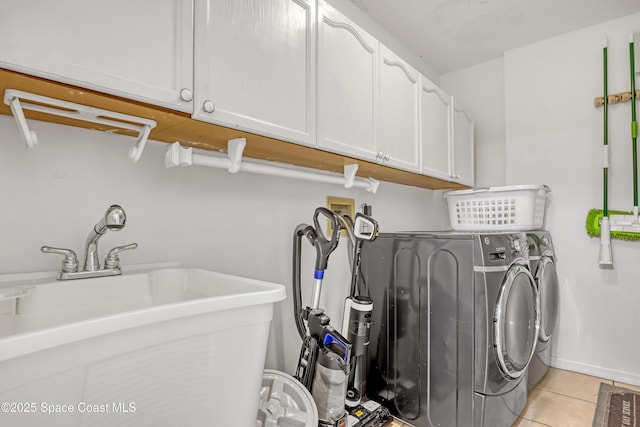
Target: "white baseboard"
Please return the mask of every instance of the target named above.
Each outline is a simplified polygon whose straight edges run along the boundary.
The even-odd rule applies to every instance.
[[[620,382],[632,385],[640,386],[640,374],[627,372],[590,365],[565,359],[561,359],[556,357],[551,357],[551,367],[577,372],[584,374]]]

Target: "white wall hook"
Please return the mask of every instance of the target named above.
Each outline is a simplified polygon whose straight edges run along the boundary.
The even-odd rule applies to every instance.
[[[344,187],[347,188],[352,188],[355,182],[355,178],[359,165],[357,164],[353,164],[349,165],[345,165],[344,168],[344,172],[345,182]]]
[[[30,130],[23,111],[26,109],[53,115],[91,122],[114,127],[138,132],[138,139],[129,152],[130,159],[135,162],[140,159],[151,130],[158,124],[153,120],[133,116],[73,103],[13,89],[6,89],[4,93],[4,103],[10,106],[22,137],[29,148],[33,148],[39,142],[35,133]],[[35,103],[24,102],[30,101]]]
[[[144,125],[141,127],[139,135],[137,140],[133,147],[129,151],[129,157],[133,162],[137,162],[140,158],[144,149],[152,128],[155,127],[155,123],[153,126],[148,125]]]
[[[29,129],[22,109],[18,98],[12,98],[9,103],[12,113],[15,118],[21,135],[23,139],[26,143],[28,148],[33,148],[38,142],[37,136],[35,132]]]
[[[228,169],[229,173],[237,173],[241,167],[243,151],[246,146],[246,138],[237,138],[228,141],[228,149],[227,154],[230,161],[231,162]]]
[[[356,178],[355,173],[359,165],[347,165],[343,176],[335,174],[313,172],[306,168],[291,166],[287,166],[277,163],[264,161],[259,163],[246,161],[242,161],[242,153],[246,145],[246,141],[243,137],[228,141],[227,157],[214,153],[209,155],[194,153],[191,148],[182,148],[178,142],[171,144],[165,156],[165,167],[195,165],[225,169],[232,173],[242,171],[259,174],[343,185],[347,188],[358,187],[375,194],[380,182],[371,178]]]

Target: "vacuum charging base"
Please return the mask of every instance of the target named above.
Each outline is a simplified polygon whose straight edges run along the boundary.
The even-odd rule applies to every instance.
[[[352,408],[348,408],[348,427],[379,427],[385,425],[392,417],[390,411],[379,403],[371,400],[363,403]]]

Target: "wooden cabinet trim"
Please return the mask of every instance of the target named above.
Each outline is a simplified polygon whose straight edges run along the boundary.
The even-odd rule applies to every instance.
[[[429,189],[460,189],[469,188],[464,185],[348,157],[310,147],[286,142],[238,130],[194,120],[187,114],[131,100],[23,74],[0,68],[0,93],[4,93],[5,89],[15,89],[72,102],[155,120],[159,124],[151,133],[149,139],[162,142],[171,143],[178,141],[183,145],[200,149],[217,151],[226,150],[228,140],[240,137],[246,138],[247,144],[244,153],[246,157],[278,162],[327,171],[342,173],[344,165],[355,163],[359,165],[357,176],[383,181]],[[133,132],[121,129],[114,130],[102,125],[29,111],[25,111],[26,118],[103,131],[111,131],[118,134],[134,136]],[[2,102],[0,106],[0,114],[11,115],[10,108]],[[46,137],[41,137],[42,143],[46,143]]]

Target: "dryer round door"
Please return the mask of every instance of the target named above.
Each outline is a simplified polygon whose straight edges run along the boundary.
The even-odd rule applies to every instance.
[[[552,334],[555,329],[557,319],[559,300],[559,288],[555,265],[551,258],[545,256],[540,260],[536,274],[536,284],[537,282],[540,301],[540,312],[541,316],[539,334],[539,339],[542,343],[549,341]]]
[[[514,265],[508,270],[499,293],[495,309],[494,320],[494,345],[499,367],[503,375],[509,379],[516,379],[523,375],[535,351],[539,330],[540,319],[539,298],[535,281],[527,268],[522,265]]]

